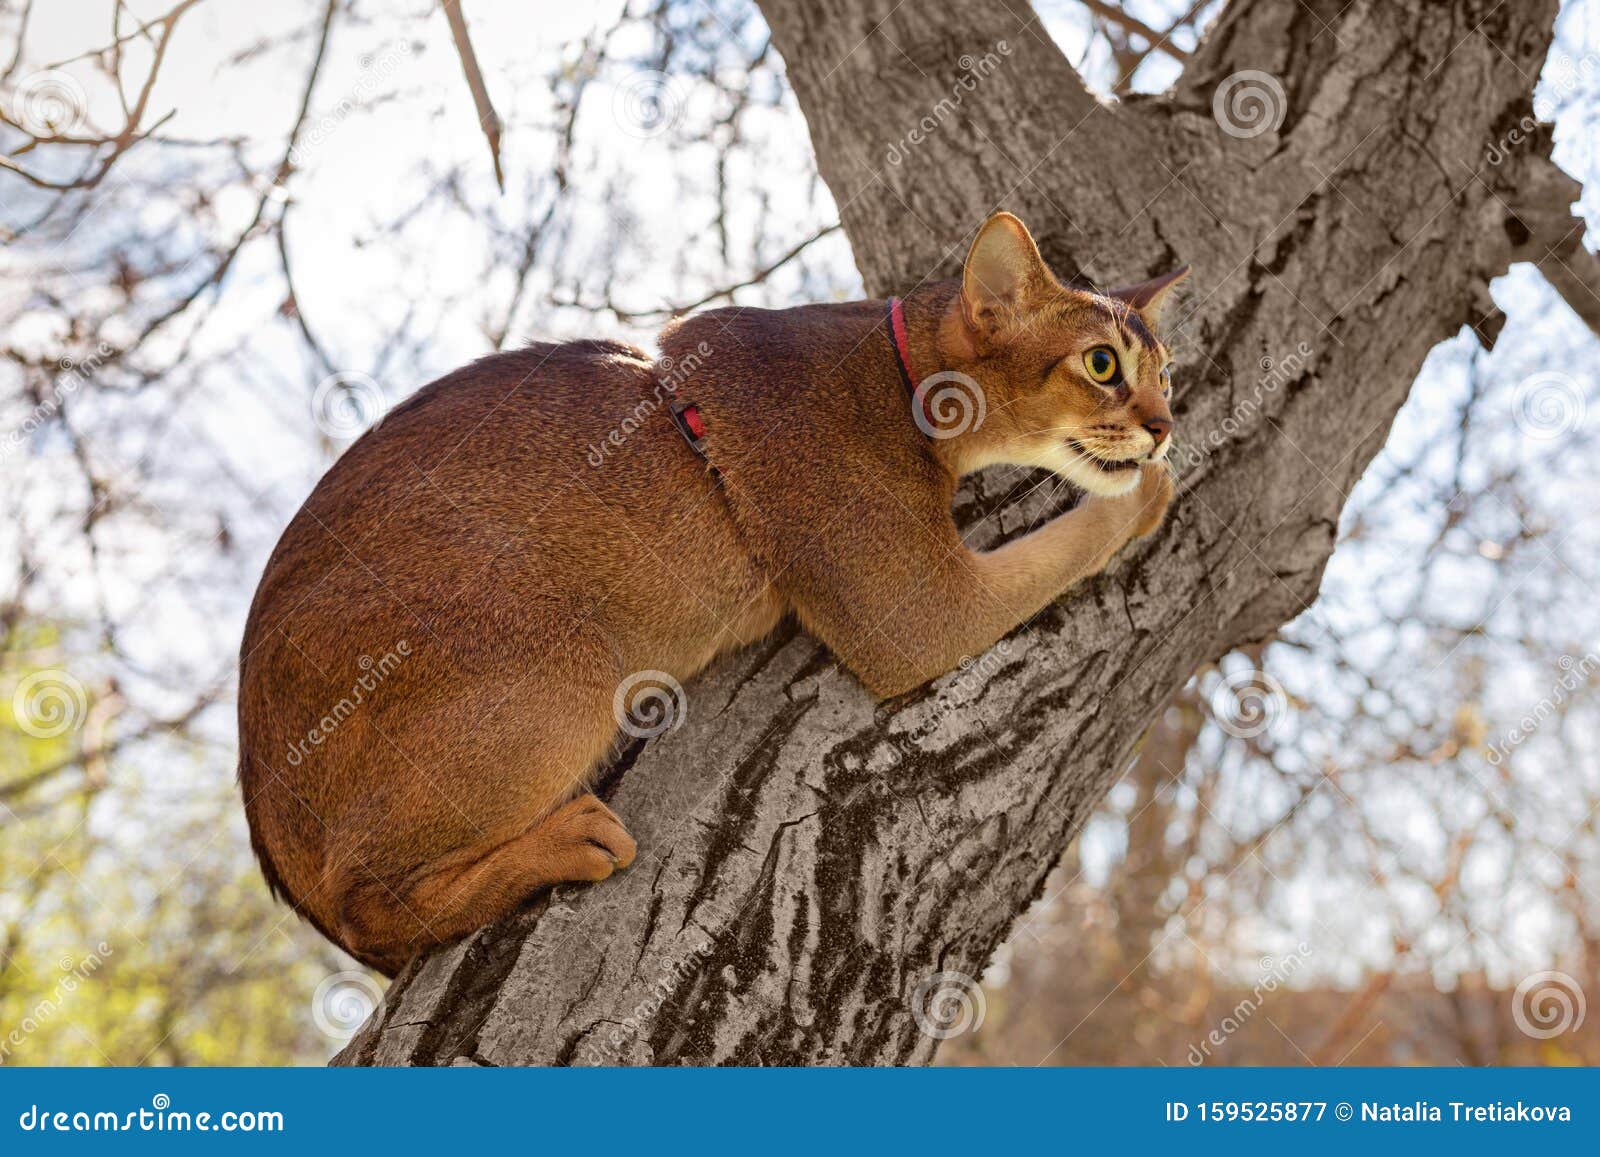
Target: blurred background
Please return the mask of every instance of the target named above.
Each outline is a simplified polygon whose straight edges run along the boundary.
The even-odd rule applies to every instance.
[[[674,312],[724,302],[772,306],[861,296],[849,249],[759,12],[745,0],[645,0],[587,5],[470,0],[465,10],[483,82],[475,87],[440,4],[351,0],[0,0],[0,943],[0,1064],[317,1064],[343,1045],[382,988],[268,897],[250,854],[234,777],[234,663],[248,599],[275,539],[329,462],[393,403],[463,361],[535,338],[616,336],[645,345]],[[1505,324],[1491,353],[1467,332],[1436,347],[1381,453],[1349,503],[1319,601],[1272,641],[1199,672],[1165,710],[1137,757],[996,959],[943,1064],[1568,1064],[1600,1061],[1600,1013],[1585,1009],[1600,980],[1600,610],[1592,421],[1600,342],[1532,266],[1517,266],[1491,287]],[[1097,90],[1111,96],[1165,89],[1221,2],[1038,0],[1041,24]],[[1534,102],[1597,222],[1600,1],[1568,0]],[[1516,141],[1483,142],[1488,165]]]

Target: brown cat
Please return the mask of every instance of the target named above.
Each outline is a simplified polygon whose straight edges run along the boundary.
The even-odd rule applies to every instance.
[[[979,230],[959,281],[922,285],[903,301],[709,311],[664,330],[659,361],[617,342],[543,344],[486,358],[426,386],[350,447],[313,491],[272,554],[245,627],[239,701],[242,788],[254,846],[270,887],[356,958],[391,974],[419,949],[467,933],[513,909],[535,889],[563,881],[599,881],[634,859],[635,843],[586,782],[623,725],[640,734],[626,698],[644,684],[687,680],[721,652],[762,638],[789,611],[877,696],[903,694],[981,652],[1161,521],[1171,497],[1168,353],[1152,334],[1163,298],[1186,270],[1106,296],[1061,286],[1048,271],[1024,225],[1001,212]],[[957,477],[995,462],[1044,466],[1082,486],[1092,497],[1031,533],[987,554],[966,549],[949,513]]]

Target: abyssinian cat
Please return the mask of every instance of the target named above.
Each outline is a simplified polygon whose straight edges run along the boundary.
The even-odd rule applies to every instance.
[[[876,696],[905,693],[977,655],[1161,521],[1172,496],[1168,352],[1153,334],[1163,301],[1186,269],[1109,295],[1063,286],[1051,275],[1021,221],[999,212],[975,236],[960,279],[922,285],[901,301],[708,311],[671,324],[660,336],[660,359],[616,342],[542,344],[485,358],[424,387],[353,444],[316,487],[271,554],[244,631],[239,702],[242,786],[254,847],[270,887],[356,958],[391,974],[420,949],[463,935],[508,912],[543,885],[603,879],[636,855],[622,821],[588,790],[588,778],[615,744],[624,692],[639,676],[686,681],[721,652],[760,639],[789,612]],[[1090,498],[1030,533],[986,554],[966,548],[950,514],[958,477],[996,462],[1045,467],[1081,486]]]

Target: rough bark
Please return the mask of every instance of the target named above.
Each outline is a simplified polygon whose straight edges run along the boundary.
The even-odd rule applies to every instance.
[[[599,887],[561,889],[514,918],[409,967],[340,1063],[912,1063],[929,1061],[938,1042],[917,1025],[938,973],[978,974],[1098,800],[1125,768],[1153,714],[1199,664],[1273,631],[1314,599],[1346,496],[1378,448],[1432,345],[1491,314],[1485,284],[1511,260],[1517,186],[1549,151],[1538,141],[1489,166],[1485,152],[1531,110],[1531,83],[1548,48],[1556,0],[1497,5],[1491,0],[1233,0],[1167,96],[1097,104],[1021,0],[764,0],[767,15],[868,288],[880,294],[955,270],[969,233],[997,206],[1023,216],[1057,271],[1111,283],[1193,262],[1195,289],[1178,311],[1178,423],[1187,446],[1182,490],[1167,527],[961,674],[879,707],[804,634],[788,633],[723,662],[689,687],[685,725],[624,755],[605,792],[641,842],[639,863]],[[1020,531],[1048,510],[1001,471],[964,488],[956,514],[979,546]],[[1253,137],[1225,134],[1212,110],[1217,87],[1243,68],[1268,72],[1283,85],[1282,123]],[[914,122],[951,96],[968,66],[994,51],[1002,62],[895,165],[884,160]]]
[[[1513,259],[1532,261],[1572,310],[1600,337],[1600,255],[1589,251],[1585,245],[1586,223],[1571,212],[1574,193],[1572,180],[1554,164],[1529,164],[1520,183],[1513,216],[1506,224],[1514,245]]]

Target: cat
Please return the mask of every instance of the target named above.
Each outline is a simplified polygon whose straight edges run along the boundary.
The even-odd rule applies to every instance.
[[[723,652],[761,639],[791,612],[876,697],[900,696],[976,656],[1162,521],[1172,497],[1169,353],[1154,334],[1163,305],[1188,268],[1107,295],[1060,284],[1017,217],[997,212],[976,233],[959,279],[923,284],[900,301],[710,310],[672,323],[660,334],[660,359],[609,340],[537,345],[484,358],[419,390],[353,444],[319,482],[272,552],[247,619],[239,669],[240,776],[253,847],[271,889],[357,959],[392,976],[413,954],[502,917],[544,885],[605,879],[637,854],[623,823],[587,786],[628,720],[625,696],[642,681],[684,682]],[[1044,467],[1082,487],[1088,499],[1025,536],[983,554],[965,547],[950,514],[958,477],[998,462]]]

